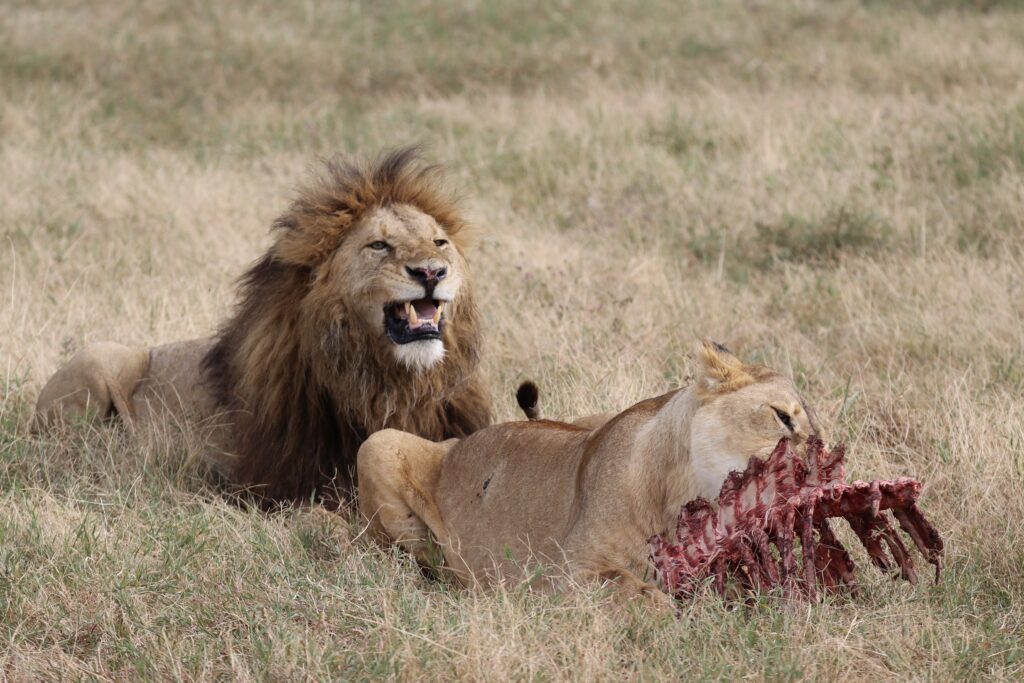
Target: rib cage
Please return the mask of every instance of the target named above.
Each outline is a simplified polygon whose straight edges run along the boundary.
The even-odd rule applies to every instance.
[[[901,577],[916,584],[917,576],[911,554],[891,522],[888,510],[934,569],[938,581],[944,542],[916,505],[923,485],[913,478],[846,483],[842,444],[829,451],[817,437],[808,441],[806,458],[798,457],[787,439],[781,439],[767,460],[752,458],[744,472],[732,471],[724,482],[715,507],[702,497],[683,505],[678,520],[676,545],[656,535],[650,538],[651,558],[660,582],[671,595],[689,597],[707,580],[724,596],[730,575],[748,589],[768,590],[781,585],[787,595],[815,600],[820,587],[826,590],[854,586],[854,565],[850,555],[834,535],[828,519],[845,518],[866,549],[874,565],[884,571],[898,570]],[[800,539],[802,561],[798,564],[794,547]]]

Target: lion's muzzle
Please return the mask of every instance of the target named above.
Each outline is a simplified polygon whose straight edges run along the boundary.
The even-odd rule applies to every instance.
[[[447,301],[427,297],[416,300],[392,303],[384,307],[385,328],[390,339],[397,344],[405,344],[418,341],[441,339],[445,320],[444,313]]]

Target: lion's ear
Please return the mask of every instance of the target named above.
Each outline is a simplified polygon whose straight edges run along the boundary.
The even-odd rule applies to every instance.
[[[351,214],[319,212],[306,208],[299,210],[293,207],[291,211],[278,219],[274,224],[277,234],[277,240],[272,248],[275,256],[290,264],[311,267],[316,266],[326,261],[339,245],[343,235],[349,228],[352,222]]]
[[[724,346],[709,339],[703,339],[698,345],[696,354],[700,364],[697,381],[699,389],[703,392],[717,392],[745,384],[752,380],[743,363]]]

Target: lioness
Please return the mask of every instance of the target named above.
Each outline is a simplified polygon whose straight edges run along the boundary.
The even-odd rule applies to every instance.
[[[503,577],[521,577],[533,561],[540,561],[548,584],[562,577],[616,579],[625,590],[665,597],[649,582],[647,538],[656,533],[675,541],[675,523],[682,504],[698,496],[714,498],[730,470],[742,470],[751,456],[767,456],[783,435],[800,444],[819,430],[792,381],[763,366],[744,364],[720,345],[705,340],[698,348],[700,371],[692,386],[640,402],[595,429],[545,420],[496,424],[464,439],[436,443],[393,429],[373,434],[358,451],[359,505],[371,535],[382,544],[396,543],[425,564],[431,561],[432,542],[439,544],[445,565],[464,583],[490,583]]]
[[[276,241],[241,279],[238,307],[216,336],[149,348],[102,341],[85,347],[49,380],[38,397],[35,427],[40,428],[60,418],[85,415],[144,424],[172,416],[209,426],[210,463],[228,480],[273,500],[304,497],[327,486],[347,489],[356,451],[369,433],[392,426],[432,439],[464,436],[491,422],[491,404],[478,370],[481,333],[465,252],[465,224],[444,184],[438,167],[421,164],[413,147],[381,155],[372,165],[335,158],[274,224]]]

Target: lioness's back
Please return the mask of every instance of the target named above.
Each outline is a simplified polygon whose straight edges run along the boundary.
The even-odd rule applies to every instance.
[[[557,561],[560,556],[560,544],[571,518],[575,501],[575,481],[584,443],[592,431],[571,425],[546,421],[508,423],[487,428],[458,442],[445,457],[436,493],[437,504],[452,538],[475,539],[472,548],[464,541],[459,551],[470,566],[487,574],[494,564],[507,564],[509,557],[521,561],[531,554]]]

